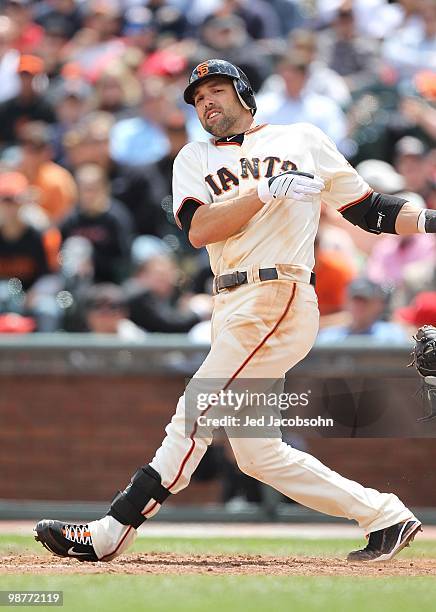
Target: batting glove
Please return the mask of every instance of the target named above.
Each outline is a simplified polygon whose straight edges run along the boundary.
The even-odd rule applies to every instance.
[[[319,177],[312,174],[295,171],[288,171],[269,178],[261,179],[258,185],[258,195],[260,200],[265,203],[269,202],[273,198],[280,198],[293,199],[301,201],[312,201],[314,196],[320,194],[325,187],[324,181]]]

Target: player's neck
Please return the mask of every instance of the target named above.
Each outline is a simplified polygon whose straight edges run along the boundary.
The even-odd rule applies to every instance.
[[[252,127],[253,127],[255,123],[253,118],[250,113],[250,116],[245,116],[247,115],[242,116],[240,120],[229,129],[227,133],[223,134],[218,138],[229,138],[236,135],[243,134],[247,131]]]

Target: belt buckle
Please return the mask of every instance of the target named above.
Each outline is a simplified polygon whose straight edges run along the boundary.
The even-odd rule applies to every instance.
[[[247,277],[245,272],[236,271],[223,275],[216,276],[214,279],[214,289],[215,293],[220,293],[224,291],[228,291],[233,288],[237,287],[247,282]],[[221,287],[219,285],[219,279],[226,276],[226,284]]]
[[[246,283],[247,281],[247,273],[238,271],[235,271],[234,276],[235,274],[235,286],[240,286]]]
[[[228,287],[224,285],[225,286],[220,286],[219,283],[219,279],[224,275],[219,275],[215,277],[214,281],[214,285],[216,294],[219,294],[223,292],[228,290]]]
[[[216,294],[218,294],[222,293],[226,291],[228,291],[229,290],[225,287],[220,287],[219,288],[218,283],[216,283]]]

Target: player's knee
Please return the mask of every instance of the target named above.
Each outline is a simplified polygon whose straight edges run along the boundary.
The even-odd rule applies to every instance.
[[[236,443],[232,441],[232,446],[236,461],[239,468],[244,474],[258,479],[262,479],[264,474],[268,471],[268,467],[274,464],[274,459],[280,451],[281,444],[281,440],[272,438],[267,440],[261,439],[242,439]]]
[[[238,468],[245,474],[252,477],[256,478],[260,477],[262,461],[262,454],[257,452],[248,446],[243,445],[242,448],[234,447],[233,448],[234,453]]]
[[[259,474],[258,471],[258,467],[256,459],[253,457],[242,457],[236,457],[238,467],[243,473],[250,477],[257,478]]]

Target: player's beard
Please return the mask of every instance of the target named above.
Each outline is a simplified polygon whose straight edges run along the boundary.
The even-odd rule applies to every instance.
[[[206,119],[202,123],[205,130],[214,136],[218,138],[235,135],[234,127],[237,123],[238,117],[237,115],[230,115],[229,113],[225,113],[223,109],[216,109],[220,111],[221,115],[220,119],[214,124],[209,126]]]

